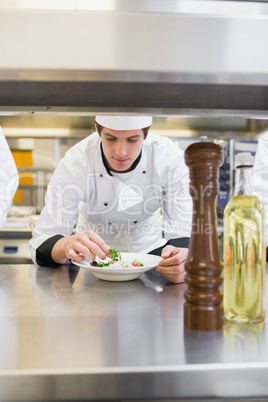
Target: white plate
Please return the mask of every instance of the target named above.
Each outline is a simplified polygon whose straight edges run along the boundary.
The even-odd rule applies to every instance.
[[[83,262],[76,262],[72,261],[72,263],[93,273],[97,277],[104,280],[111,281],[126,281],[133,280],[137,278],[147,271],[156,267],[162,258],[158,256],[148,254],[134,253],[126,253],[122,252],[121,254],[122,260],[131,262],[131,261],[137,260],[145,265],[141,267],[127,267],[123,268],[103,267],[97,267],[90,265],[91,262],[92,261],[86,258]]]

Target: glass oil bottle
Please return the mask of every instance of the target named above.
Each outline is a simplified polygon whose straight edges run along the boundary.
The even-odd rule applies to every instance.
[[[261,323],[265,318],[264,305],[266,257],[263,235],[263,222],[264,218],[262,205],[259,199],[253,193],[251,185],[251,178],[253,163],[253,158],[251,154],[245,152],[237,155],[236,162],[236,183],[233,195],[226,207],[224,213],[224,313],[227,320],[243,324]]]

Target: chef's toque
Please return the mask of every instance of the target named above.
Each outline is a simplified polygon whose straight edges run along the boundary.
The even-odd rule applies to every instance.
[[[150,116],[96,116],[95,121],[102,126],[111,129],[119,131],[122,130],[135,130],[142,129],[148,127],[152,124],[152,117]]]

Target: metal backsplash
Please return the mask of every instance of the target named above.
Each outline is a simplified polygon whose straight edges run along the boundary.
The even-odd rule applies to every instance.
[[[267,2],[199,1],[146,1],[129,1],[105,2],[110,6],[94,8],[94,2],[88,2],[88,7],[65,10],[33,10],[2,7],[0,15],[0,34],[2,39],[0,45],[0,114],[64,114],[93,115],[97,113],[136,113],[177,116],[236,117],[267,119],[268,115],[268,55],[266,51],[268,32],[268,6]]]

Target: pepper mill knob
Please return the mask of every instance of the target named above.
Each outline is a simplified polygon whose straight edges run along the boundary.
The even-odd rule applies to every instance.
[[[184,325],[187,329],[207,331],[217,330],[223,327],[223,308],[222,303],[223,297],[220,288],[223,280],[221,274],[223,267],[220,257],[216,224],[216,197],[218,193],[218,186],[219,168],[223,160],[223,154],[222,150],[218,145],[208,142],[202,142],[190,145],[185,152],[185,161],[190,173],[190,191],[193,201],[193,212],[192,229],[188,256],[185,266],[186,273],[185,282],[188,286],[184,296],[185,300],[184,309]]]

